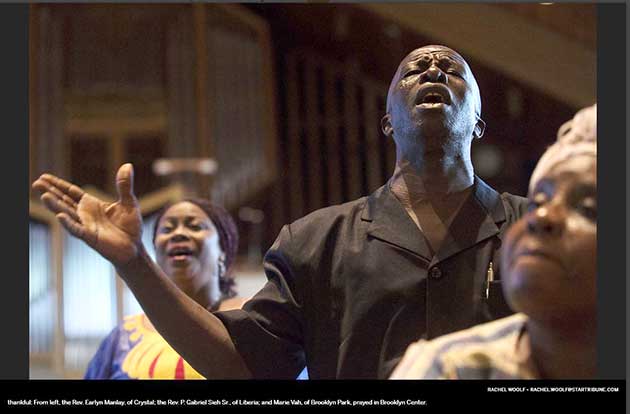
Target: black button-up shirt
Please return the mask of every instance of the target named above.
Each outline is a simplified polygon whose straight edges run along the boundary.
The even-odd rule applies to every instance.
[[[432,338],[509,314],[500,292],[497,248],[507,227],[525,211],[526,199],[505,193],[500,195],[476,177],[473,190],[449,228],[450,236],[433,257],[419,229],[386,185],[371,195],[352,202],[319,210],[283,228],[274,244],[266,254],[264,264],[268,282],[242,309],[215,313],[225,324],[237,349],[256,378],[295,378],[306,363],[311,379],[346,378],[384,378],[389,374],[409,344],[421,338]],[[492,261],[495,280],[486,299],[488,267]]]

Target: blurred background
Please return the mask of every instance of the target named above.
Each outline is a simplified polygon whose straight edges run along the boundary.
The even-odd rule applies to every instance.
[[[412,49],[427,44],[444,44],[460,52],[468,61],[480,86],[487,134],[472,147],[476,173],[498,190],[525,195],[529,176],[538,157],[555,138],[555,130],[579,108],[596,101],[596,6],[592,4],[273,4],[192,4],[174,5],[31,5],[29,36],[30,118],[29,183],[43,172],[52,172],[80,185],[97,196],[114,200],[114,175],[121,163],[133,162],[136,174],[136,190],[148,229],[161,205],[185,196],[205,196],[226,207],[237,220],[241,236],[237,266],[237,288],[241,296],[252,296],[265,282],[260,261],[282,226],[316,209],[369,194],[386,182],[394,168],[394,145],[379,132],[388,85],[401,59]],[[142,311],[110,264],[62,230],[32,192],[30,204],[30,378],[80,378],[101,340],[124,316]]]

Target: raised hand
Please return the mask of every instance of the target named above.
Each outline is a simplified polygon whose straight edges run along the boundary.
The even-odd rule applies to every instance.
[[[33,183],[33,188],[42,192],[41,198],[48,209],[55,213],[57,218],[66,229],[74,236],[81,239],[116,266],[125,264],[137,256],[142,248],[141,238],[142,226],[142,220],[138,203],[133,191],[133,168],[131,164],[123,164],[116,174],[116,186],[120,200],[113,203],[108,203],[88,194],[80,188],[64,180],[49,174],[44,174]]]

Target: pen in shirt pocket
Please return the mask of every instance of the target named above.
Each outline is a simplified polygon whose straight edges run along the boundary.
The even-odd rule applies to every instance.
[[[493,261],[490,261],[489,266],[487,272],[486,286],[486,290],[485,295],[487,300],[489,297],[489,291],[491,283],[492,282],[494,281]]]

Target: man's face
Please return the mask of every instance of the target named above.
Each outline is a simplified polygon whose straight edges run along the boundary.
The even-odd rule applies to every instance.
[[[483,126],[478,123],[481,104],[478,87],[471,71],[464,59],[457,52],[442,46],[427,46],[413,51],[403,59],[391,83],[388,95],[388,113],[384,119],[384,132],[389,135],[386,127],[387,121],[398,146],[407,143],[423,145],[428,149],[434,146],[448,146],[448,142],[432,142],[431,138],[440,139],[445,136],[457,137],[458,141],[468,142],[467,148],[474,132],[480,137],[483,132]],[[455,142],[455,147],[461,146],[462,142]],[[477,125],[480,129],[475,131]]]

